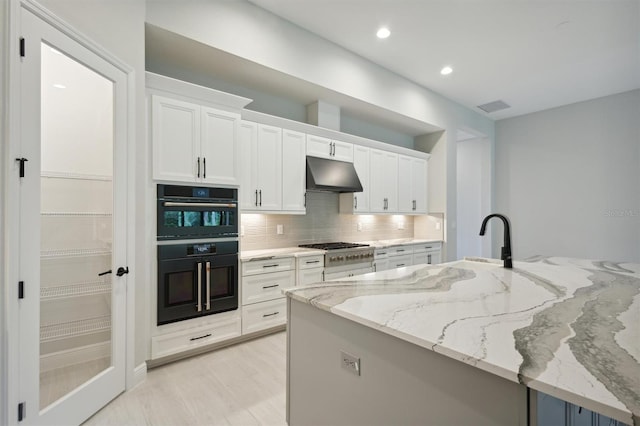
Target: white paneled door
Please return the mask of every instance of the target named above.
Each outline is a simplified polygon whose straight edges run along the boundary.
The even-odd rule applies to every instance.
[[[25,172],[19,183],[19,276],[24,285],[23,297],[18,301],[19,358],[11,366],[17,369],[19,389],[14,389],[20,402],[18,418],[22,424],[80,424],[125,389],[125,367],[126,285],[128,268],[126,260],[127,166],[127,74],[88,48],[48,24],[26,9],[21,9],[21,36],[24,40],[20,64],[20,150]]]

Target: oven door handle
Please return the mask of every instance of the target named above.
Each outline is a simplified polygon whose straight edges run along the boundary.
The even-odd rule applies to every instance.
[[[187,202],[164,202],[164,207],[221,207],[236,208],[238,204],[234,203],[205,203],[197,202],[193,203]]]
[[[202,310],[202,263],[198,261],[197,266],[197,303],[196,308],[197,306],[197,312],[201,312]]]
[[[210,278],[211,264],[210,262],[206,262],[206,296],[205,309],[209,311],[211,307],[210,303],[211,295],[211,282]]]

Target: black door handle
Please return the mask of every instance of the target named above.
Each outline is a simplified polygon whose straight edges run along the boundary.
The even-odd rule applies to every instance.
[[[117,277],[118,275],[119,277],[129,273],[129,269],[128,267],[124,268],[125,267],[119,267],[116,273]]]
[[[98,273],[98,276],[103,276],[109,274],[113,273],[112,272],[112,270],[109,270],[104,272]]]

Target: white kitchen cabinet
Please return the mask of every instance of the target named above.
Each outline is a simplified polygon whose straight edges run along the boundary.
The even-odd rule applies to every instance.
[[[353,161],[354,167],[362,185],[364,191],[356,193],[346,193],[340,194],[340,207],[341,213],[349,213],[353,214],[360,213],[368,213],[370,210],[369,198],[370,186],[370,149],[367,147],[355,145],[353,153],[354,154]]]
[[[398,211],[398,154],[376,149],[370,149],[370,212],[375,213],[393,213]]]
[[[239,115],[203,106],[201,110],[201,134],[202,182],[229,185],[237,185],[239,181],[239,150],[236,141],[238,123],[240,119]]]
[[[402,155],[398,155],[398,212],[408,214],[427,214],[427,180],[427,164],[426,160],[419,158]]]
[[[407,266],[411,266],[413,263],[413,247],[410,245],[402,245],[398,246],[393,246],[386,249],[387,255],[387,268],[390,269],[398,268]]]
[[[285,288],[294,287],[296,282],[295,260],[292,256],[274,259],[250,260],[242,262],[241,292],[242,296],[242,333],[247,334],[281,325],[286,323],[286,300],[281,290]]]
[[[306,213],[306,166],[305,162],[306,148],[306,134],[283,128],[282,133],[282,210],[286,212],[295,213]]]
[[[314,135],[307,135],[306,142],[306,155],[311,156],[349,162],[354,162],[354,148],[353,144]]]
[[[282,207],[282,129],[277,127],[242,121],[239,127],[238,144],[243,161],[241,172],[240,206],[243,211],[279,211]]]
[[[179,324],[172,324],[168,326],[162,326],[167,328],[176,327],[171,331],[165,331],[160,334],[151,337],[151,359],[156,359],[209,345],[241,336],[241,317],[237,311],[225,312],[209,316],[203,319],[183,321]]]
[[[296,286],[304,286],[324,281],[324,257],[323,253],[318,255],[315,255],[299,257],[296,260],[296,265],[297,275]]]
[[[413,264],[437,264],[441,263],[441,258],[442,242],[434,242],[432,243],[424,243],[418,244],[413,246]]]
[[[375,272],[385,271],[389,269],[388,249],[384,248],[375,249],[374,254],[374,268]]]
[[[244,335],[259,331],[284,325],[287,319],[287,313],[286,298],[284,298],[243,306],[242,317],[242,334]]]
[[[239,114],[220,110],[185,101],[154,94],[151,98],[151,128],[153,156],[153,178],[159,180],[237,185],[239,177],[239,155],[236,143],[237,128],[240,118]]]

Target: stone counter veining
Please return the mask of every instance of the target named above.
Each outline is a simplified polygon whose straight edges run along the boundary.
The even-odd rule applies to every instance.
[[[315,286],[286,290],[287,296],[410,342],[510,380],[630,424],[640,424],[640,264],[539,257],[526,262],[515,262],[511,271],[492,259],[473,259],[432,266],[422,265],[369,274]]]

